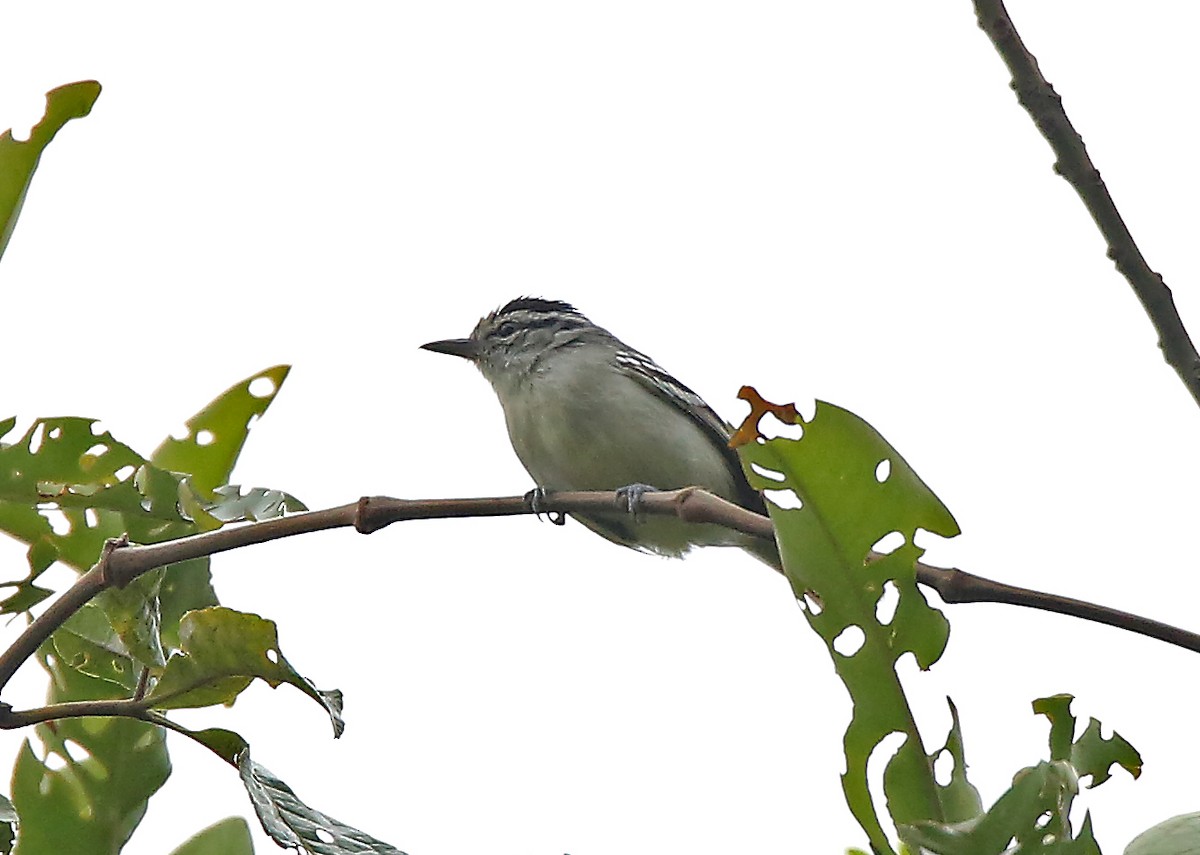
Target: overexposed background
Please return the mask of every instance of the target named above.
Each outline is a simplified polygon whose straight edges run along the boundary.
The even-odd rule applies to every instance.
[[[46,89],[92,77],[105,87],[91,117],[68,124],[46,153],[0,271],[4,324],[0,416],[91,415],[144,453],[220,390],[270,364],[295,365],[279,399],[253,432],[235,480],[289,490],[316,508],[379,492],[407,497],[518,494],[532,486],[510,450],[491,390],[468,364],[416,349],[426,340],[465,335],[480,315],[519,294],[566,299],[677,374],[732,421],[745,413],[734,393],[747,381],[775,399],[831,399],[873,422],[954,512],[965,533],[927,557],[1007,581],[1073,595],[1196,628],[1195,485],[1200,478],[1200,412],[1158,354],[1153,331],[1071,188],[1051,172],[1052,154],[1008,89],[1008,75],[964,0],[936,3],[509,2],[109,4],[9,2],[0,39],[0,127],[26,128],[40,116]],[[345,530],[256,547],[214,560],[215,582],[225,604],[276,619],[285,656],[317,685],[346,692],[347,733],[335,743],[320,709],[291,689],[252,688],[236,708],[180,715],[186,723],[233,727],[307,802],[412,854],[831,853],[865,841],[843,803],[838,779],[849,700],[781,579],[739,553],[712,549],[676,563],[613,547],[574,524],[561,529],[524,519],[407,523],[365,539]],[[1045,756],[1047,725],[1029,712],[1031,699],[1061,691],[1132,741],[1147,761],[1141,781],[1117,778],[1084,798],[1108,853],[1157,820],[1194,809],[1194,655],[1121,632],[1011,607],[949,606],[953,634],[943,662],[908,682],[932,748],[944,738],[946,693],[959,704],[973,778],[990,804],[1018,768]],[[1151,265],[1172,284],[1183,318],[1200,334],[1194,36],[1200,13],[1179,3],[1013,0],[1010,12],[1074,120]],[[202,749],[172,736],[173,775],[126,852],[158,855],[225,814],[253,815],[235,773]],[[39,674],[24,670],[5,699],[23,706],[39,701]],[[23,573],[23,548],[0,542],[5,578]],[[2,756],[14,755],[23,734],[0,734]]]

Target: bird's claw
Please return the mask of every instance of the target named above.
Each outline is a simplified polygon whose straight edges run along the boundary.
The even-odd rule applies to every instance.
[[[622,508],[628,513],[633,515],[636,521],[640,522],[642,518],[641,506],[644,495],[651,492],[659,492],[658,488],[647,484],[635,483],[616,489],[617,505]]]
[[[526,503],[539,520],[545,515],[552,524],[560,526],[564,525],[566,516],[564,512],[545,509],[547,491],[539,486],[527,492],[524,497]]]

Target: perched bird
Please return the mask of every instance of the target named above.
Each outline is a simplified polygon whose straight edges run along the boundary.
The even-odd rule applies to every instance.
[[[521,296],[482,318],[468,337],[426,343],[422,348],[471,360],[491,384],[503,409],[511,445],[539,489],[546,491],[625,490],[633,510],[641,493],[648,489],[673,489],[695,485],[760,514],[767,513],[761,495],[748,484],[735,452],[727,446],[731,430],[699,396],[647,357],[595,324],[566,302]],[[688,523],[673,517],[641,517],[615,509],[610,513],[573,515],[588,528],[611,541],[640,550],[678,557],[694,546],[727,545],[740,546],[775,568],[780,567],[776,544],[712,524]]]

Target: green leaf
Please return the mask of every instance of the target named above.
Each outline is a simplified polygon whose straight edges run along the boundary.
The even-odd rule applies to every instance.
[[[1,258],[12,234],[29,186],[44,149],[69,120],[87,116],[101,91],[100,84],[94,81],[84,81],[61,86],[46,93],[47,106],[42,120],[33,128],[29,139],[23,143],[14,140],[10,130],[0,134],[0,256]]]
[[[1133,839],[1124,851],[1124,855],[1200,855],[1200,813],[1191,813],[1170,818],[1146,830]]]
[[[800,440],[782,437],[750,443],[739,448],[748,479],[759,490],[787,492],[803,506],[788,509],[768,500],[788,579],[802,604],[810,591],[820,603],[805,605],[806,618],[826,643],[838,673],[853,697],[853,717],[843,740],[848,764],[842,782],[850,808],[879,853],[893,851],[872,803],[867,783],[867,761],[879,742],[894,731],[907,737],[885,768],[884,780],[890,814],[899,823],[944,819],[936,781],[895,669],[897,659],[911,652],[921,668],[929,668],[943,653],[950,627],[942,614],[930,606],[916,585],[914,563],[924,551],[913,543],[918,528],[949,537],[960,531],[952,516],[896,451],[872,427],[847,410],[819,401],[813,419],[804,424]],[[881,559],[867,562],[872,547],[891,531],[903,536],[903,544]],[[898,596],[896,611],[886,624],[877,617],[878,604],[889,588]],[[856,650],[845,642],[859,640]]]
[[[303,803],[290,787],[264,767],[252,761],[248,749],[238,760],[242,779],[264,830],[283,848],[293,847],[311,855],[404,855],[400,850],[363,832],[340,822]]]
[[[173,709],[232,703],[238,694],[256,677],[264,680],[274,688],[283,683],[290,683],[323,706],[330,718],[337,737],[345,727],[341,716],[341,692],[319,690],[308,680],[295,671],[280,651],[275,623],[257,616],[221,607],[213,607],[186,614],[180,627],[181,652],[171,656],[161,677],[147,697],[150,706],[157,709]]]
[[[981,798],[978,791],[969,781],[966,773],[967,767],[959,717],[955,704],[947,697],[952,720],[952,724],[945,746],[928,756],[931,766],[943,752],[950,756],[954,765],[949,782],[945,785],[937,784],[944,820],[951,824],[967,822],[977,818],[983,811]]]
[[[147,801],[166,781],[171,769],[161,728],[131,718],[66,718],[33,730],[46,755],[54,755],[53,763],[42,760],[27,740],[22,747],[13,774],[13,801],[22,819],[16,850],[19,855],[117,855],[146,811]],[[51,676],[48,703],[59,703],[67,700],[112,699],[128,694],[118,686],[65,666],[53,653],[46,645],[38,657]]]
[[[160,638],[160,615],[158,593],[164,573],[164,567],[151,570],[135,579],[123,588],[109,588],[101,592],[94,600],[104,611],[110,624],[128,652],[139,665],[157,671],[165,664],[165,657]]]
[[[0,614],[15,614],[27,611],[35,605],[52,595],[54,591],[34,585],[31,579],[9,584],[17,588],[16,591],[0,602]]]
[[[1071,754],[1072,763],[1079,772],[1080,777],[1091,775],[1093,780],[1089,787],[1097,786],[1105,782],[1111,775],[1110,770],[1113,764],[1120,765],[1136,779],[1140,776],[1142,761],[1140,754],[1131,744],[1117,734],[1106,740],[1101,735],[1101,724],[1094,718],[1090,718],[1088,726],[1078,740],[1074,743]]]
[[[243,817],[229,817],[202,830],[173,851],[170,855],[253,855],[254,849],[248,825]]]
[[[207,556],[174,564],[165,568],[159,594],[161,617],[161,637],[163,646],[172,651],[179,649],[179,625],[183,615],[190,611],[206,608],[217,604],[218,600],[211,581],[210,558]]]
[[[920,823],[898,826],[902,837],[907,844],[936,855],[1034,855],[1041,852],[1057,855],[1099,855],[1100,850],[1092,835],[1090,816],[1086,816],[1078,834],[1073,833],[1070,821],[1071,808],[1079,790],[1080,767],[1074,766],[1074,758],[1086,759],[1092,764],[1084,774],[1106,775],[1112,762],[1128,763],[1132,775],[1141,767],[1135,751],[1120,737],[1097,742],[1099,724],[1095,736],[1090,735],[1091,725],[1078,741],[1072,741],[1076,717],[1070,712],[1071,695],[1059,695],[1034,701],[1034,711],[1047,716],[1051,724],[1049,743],[1052,760],[1018,771],[1011,786],[985,814],[974,820],[957,824]]]
[[[89,675],[111,682],[129,691],[136,687],[140,673],[128,650],[114,629],[103,609],[92,602],[84,605],[57,630],[51,638],[55,651],[65,665]]]
[[[188,474],[198,490],[205,492],[226,484],[254,421],[264,413],[273,401],[289,371],[291,366],[281,365],[263,370],[228,389],[186,422],[187,435],[180,439],[169,437],[151,454],[151,461],[160,468]]]

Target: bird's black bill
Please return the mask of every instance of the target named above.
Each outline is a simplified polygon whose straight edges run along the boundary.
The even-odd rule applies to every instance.
[[[433,352],[452,355],[472,360],[476,359],[480,354],[478,341],[467,339],[455,339],[431,342],[421,345],[421,349],[425,349]]]

